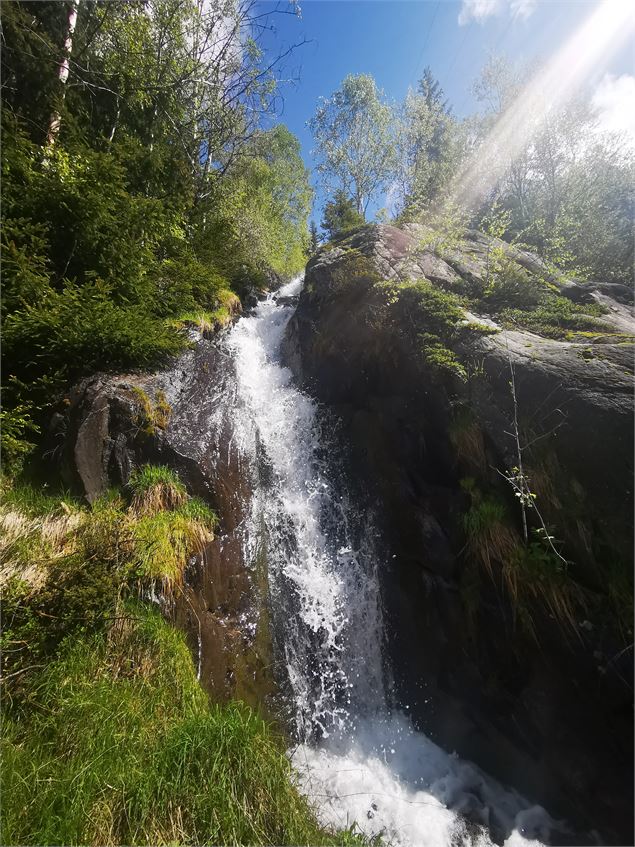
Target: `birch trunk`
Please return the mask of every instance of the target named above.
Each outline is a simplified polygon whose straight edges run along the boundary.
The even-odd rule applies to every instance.
[[[80,0],[71,0],[67,4],[68,12],[67,25],[62,57],[58,67],[58,79],[60,86],[60,99],[63,104],[66,93],[66,83],[69,75],[70,63],[70,59],[72,52],[73,42],[73,38],[76,26],[79,4]],[[46,144],[47,149],[52,148],[57,140],[61,125],[61,115],[60,110],[56,108],[52,113],[49,123]]]

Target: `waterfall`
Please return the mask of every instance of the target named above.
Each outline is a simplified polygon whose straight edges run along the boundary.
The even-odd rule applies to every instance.
[[[377,569],[381,567],[371,517],[355,513],[340,482],[336,462],[331,461],[330,426],[315,401],[295,387],[291,371],[280,363],[280,346],[303,280],[299,277],[260,303],[252,313],[241,318],[227,335],[223,345],[235,364],[236,384],[232,410],[236,445],[253,470],[253,497],[244,535],[248,562],[266,550],[272,623],[291,691],[298,745],[290,752],[300,788],[313,802],[323,823],[345,828],[355,823],[367,836],[383,833],[386,843],[401,845],[491,845],[494,835],[508,847],[546,842],[553,822],[541,807],[531,805],[512,789],[505,789],[476,766],[442,750],[423,734],[415,731],[407,715],[391,705],[389,672],[383,665],[383,629]]]

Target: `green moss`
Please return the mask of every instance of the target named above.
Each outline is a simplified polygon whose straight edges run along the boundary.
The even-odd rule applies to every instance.
[[[604,313],[603,308],[595,305],[582,306],[575,304],[563,297],[551,297],[534,309],[526,311],[519,309],[504,309],[501,314],[501,319],[505,327],[510,328],[520,327],[544,336],[558,340],[565,340],[571,331],[597,331],[605,328],[605,324],[596,319]]]

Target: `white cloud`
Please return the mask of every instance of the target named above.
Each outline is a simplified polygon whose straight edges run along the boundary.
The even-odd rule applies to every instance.
[[[482,24],[487,18],[506,12],[516,19],[526,20],[535,9],[538,0],[463,0],[458,19],[459,25],[464,25],[473,20]]]
[[[627,74],[616,76],[607,72],[594,91],[591,102],[597,111],[598,121],[598,130],[604,132],[617,132],[624,133],[627,137],[631,146],[635,147],[635,76]]]
[[[532,15],[535,10],[537,4],[537,0],[511,0],[510,9],[512,16],[516,19],[526,20]]]

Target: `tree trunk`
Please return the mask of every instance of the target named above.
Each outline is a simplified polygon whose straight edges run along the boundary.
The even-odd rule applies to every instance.
[[[58,78],[60,85],[60,101],[63,103],[66,93],[66,84],[69,74],[70,64],[70,60],[73,44],[73,36],[75,31],[80,0],[71,0],[66,4],[68,11],[66,34],[62,57],[58,67]],[[61,125],[61,114],[59,108],[55,108],[50,118],[46,142],[46,149],[53,148],[59,133]]]

